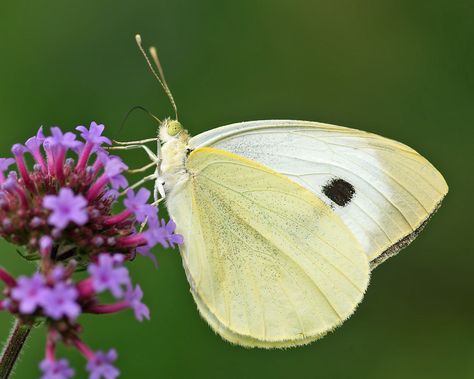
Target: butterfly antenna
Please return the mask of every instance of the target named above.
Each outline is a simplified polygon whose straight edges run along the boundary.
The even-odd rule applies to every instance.
[[[150,49],[150,53],[155,64],[158,70],[158,74],[155,70],[145,51],[142,46],[142,40],[140,34],[137,34],[135,37],[137,45],[139,49],[146,61],[149,68],[154,76],[158,81],[164,90],[174,110],[176,120],[178,120],[178,113],[176,104],[173,96],[169,88],[165,79],[162,67],[158,58],[158,54],[157,53],[156,48],[152,47]]]
[[[146,113],[152,118],[159,124],[161,124],[161,120],[147,109],[141,106],[137,105],[137,106],[132,107],[126,114],[123,119],[123,120],[120,125],[119,129],[119,133],[121,132],[125,124],[129,118],[132,113],[137,110],[140,110]]]

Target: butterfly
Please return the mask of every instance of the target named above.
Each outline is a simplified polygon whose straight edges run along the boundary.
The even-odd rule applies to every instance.
[[[176,231],[185,238],[180,250],[191,293],[201,315],[214,330],[227,341],[247,347],[282,348],[306,344],[320,338],[344,322],[353,313],[363,297],[369,283],[371,270],[414,240],[438,208],[449,189],[443,177],[426,159],[406,145],[374,134],[344,127],[315,122],[288,120],[268,120],[237,123],[220,127],[191,137],[178,120],[176,105],[166,82],[154,47],[150,51],[159,73],[155,72],[137,36],[137,42],[151,69],[167,93],[175,110],[176,118],[160,121],[158,138],[128,143],[128,147],[143,147],[151,158],[155,173],[145,178],[155,180],[155,196],[158,202],[164,198],[168,212],[176,224]],[[153,152],[143,143],[157,141],[157,154]]]

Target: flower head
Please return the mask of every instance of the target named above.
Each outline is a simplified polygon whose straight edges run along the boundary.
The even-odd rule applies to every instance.
[[[123,200],[124,210],[118,213],[112,212],[122,199],[122,194],[116,191],[129,185],[122,173],[128,168],[119,157],[110,156],[101,144],[110,144],[110,140],[102,135],[104,126],[92,122],[89,129],[77,127],[85,142],[79,141],[73,132],[64,133],[57,127],[51,128],[51,136],[45,136],[42,128],[23,145],[17,144],[12,147],[13,158],[0,158],[0,236],[15,245],[25,259],[38,261],[38,272],[16,278],[0,267],[0,280],[5,286],[0,299],[0,311],[9,312],[23,323],[32,325],[41,320],[48,330],[45,359],[40,364],[43,379],[70,379],[74,374],[67,361],[55,358],[56,344],[60,342],[76,348],[86,359],[90,379],[115,379],[120,373],[112,364],[118,358],[115,350],[94,353],[80,338],[82,327],[79,322],[82,314],[106,314],[132,309],[137,320],[150,319],[149,308],[142,303],[143,293],[140,286],[132,283],[126,264],[135,258],[136,254],[147,255],[157,262],[150,249],[157,244],[167,247],[182,243],[182,237],[175,233],[175,223],[159,220],[157,208],[147,203],[151,193],[144,189],[126,191],[127,197]],[[102,295],[106,291],[113,296],[113,303],[103,303]],[[29,153],[36,163],[31,171],[25,158]],[[75,273],[81,269],[87,277],[75,278]],[[8,171],[14,162],[18,171]]]

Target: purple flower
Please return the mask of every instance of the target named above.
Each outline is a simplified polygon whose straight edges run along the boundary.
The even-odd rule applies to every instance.
[[[79,225],[84,225],[88,220],[88,216],[86,208],[88,203],[82,195],[75,196],[72,190],[68,188],[62,188],[57,196],[55,195],[49,195],[44,197],[43,206],[48,209],[52,210],[52,212],[48,219],[48,222],[59,229],[64,229],[70,221],[71,221]]]
[[[158,262],[155,256],[151,253],[150,248],[149,246],[145,245],[144,246],[140,246],[136,248],[136,252],[141,255],[145,257],[148,257],[153,263],[156,269],[157,267],[158,269]]]
[[[130,211],[134,213],[137,221],[139,222],[143,222],[155,212],[156,212],[156,208],[149,204],[147,202],[150,196],[150,192],[145,188],[141,188],[136,194],[131,189],[127,191],[127,198],[123,202],[126,208]]]
[[[45,139],[45,137],[43,133],[43,129],[44,128],[40,127],[36,135],[28,139],[25,144],[27,148],[28,148],[30,152],[36,151],[40,151],[39,150],[43,143]]]
[[[162,224],[164,227],[166,231],[166,238],[171,247],[175,248],[175,244],[179,244],[177,245],[183,244],[184,240],[182,235],[174,233],[176,228],[176,225],[174,221],[170,219],[166,224],[165,226],[165,221],[166,220],[162,219]]]
[[[125,297],[130,307],[134,310],[135,316],[138,321],[143,321],[143,318],[150,319],[150,313],[149,309],[141,300],[143,296],[143,292],[140,286],[138,284],[134,289],[130,285],[125,296]]]
[[[53,288],[46,290],[43,296],[42,306],[45,314],[55,320],[57,320],[65,316],[71,319],[77,318],[81,312],[81,309],[77,302],[78,295],[78,291],[73,285],[67,284],[64,282],[57,282]]]
[[[0,172],[4,173],[3,172],[7,170],[8,170],[9,166],[10,166],[15,163],[15,160],[12,158],[0,158]]]
[[[75,372],[69,365],[69,363],[66,359],[62,359],[54,361],[55,360],[44,359],[40,364],[40,368],[43,374],[41,379],[69,379],[73,377]]]
[[[51,132],[52,136],[46,139],[54,146],[61,146],[65,148],[69,148],[73,149],[82,143],[76,140],[76,134],[69,132],[63,133],[59,127],[52,127]]]
[[[105,174],[108,178],[113,189],[124,188],[128,186],[128,182],[121,173],[129,168],[125,165],[120,158],[115,156],[111,156],[107,161],[104,168]]]
[[[11,149],[12,153],[16,156],[23,155],[26,151],[27,153],[27,148],[24,146],[20,144],[14,144]]]
[[[31,138],[27,140],[27,142],[32,139],[34,138],[39,141],[42,142],[46,139],[45,138],[43,130],[43,126],[40,126],[37,132],[36,136],[32,137]]]
[[[79,126],[75,129],[81,132],[81,137],[85,140],[95,145],[100,145],[104,143],[110,145],[111,145],[111,140],[101,134],[105,128],[103,124],[97,124],[95,121],[91,122],[89,130],[84,126]]]
[[[120,371],[115,367],[111,364],[117,359],[117,355],[116,350],[112,349],[106,353],[99,351],[94,354],[94,358],[88,361],[87,365],[87,369],[90,374],[89,379],[113,379],[117,378],[120,373]]]
[[[174,234],[176,228],[176,224],[170,219],[167,224],[164,219],[161,220],[161,224],[156,220],[151,219],[149,224],[149,228],[144,234],[145,238],[150,246],[153,246],[157,244],[161,244],[164,248],[173,247],[177,244],[179,245],[184,242],[182,235]]]
[[[19,302],[19,309],[22,314],[31,314],[35,312],[38,307],[42,304],[46,290],[44,277],[39,273],[35,273],[31,278],[24,276],[20,276],[17,281],[17,286],[12,289],[11,297],[15,300]]]
[[[108,254],[100,254],[97,264],[89,264],[88,271],[91,276],[94,289],[99,293],[108,290],[111,292],[114,297],[118,298],[123,295],[122,285],[129,285],[130,281],[129,273],[127,269],[121,265],[121,263]]]
[[[2,184],[4,182],[5,178],[4,173],[9,167],[10,166],[15,163],[15,160],[12,158],[0,158],[0,184]]]
[[[149,319],[150,311],[142,301],[143,293],[140,286],[132,286],[130,276],[125,264],[139,253],[156,260],[150,251],[152,242],[168,246],[182,242],[182,237],[174,234],[175,225],[159,219],[157,208],[149,204],[150,192],[144,189],[130,190],[124,200],[125,210],[115,213],[119,191],[128,184],[122,173],[128,168],[119,157],[110,156],[103,146],[112,142],[102,134],[105,126],[92,122],[88,128],[81,126],[77,128],[85,143],[78,141],[75,133],[64,133],[57,127],[51,128],[51,136],[45,138],[42,128],[23,145],[17,144],[12,149],[15,159],[7,158],[0,159],[0,237],[7,239],[22,249],[27,259],[38,260],[39,273],[26,277],[15,278],[0,267],[0,279],[6,287],[0,300],[0,311],[10,312],[14,317],[33,323],[45,319],[48,331],[45,359],[40,365],[42,379],[69,379],[75,374],[67,360],[55,358],[58,342],[75,347],[88,361],[89,379],[115,379],[120,371],[112,365],[117,357],[115,350],[94,353],[81,339],[80,317],[82,313],[93,314],[109,314],[132,309],[137,320]],[[101,303],[99,296],[105,291],[110,292],[117,300],[111,303]],[[74,272],[88,269],[88,276],[76,280]],[[34,158],[34,166],[30,172],[25,152]],[[144,233],[137,230],[146,219],[150,230]],[[66,156],[72,150],[78,154],[78,158]],[[7,172],[15,160],[17,168]]]
[[[80,153],[80,157],[76,169],[79,172],[83,171],[86,166],[90,156],[91,152],[104,151],[100,146],[104,143],[110,145],[111,141],[107,138],[101,135],[104,129],[104,125],[99,125],[92,121],[89,131],[85,126],[79,126],[75,129],[80,131],[82,137],[86,140],[86,144],[81,148]]]

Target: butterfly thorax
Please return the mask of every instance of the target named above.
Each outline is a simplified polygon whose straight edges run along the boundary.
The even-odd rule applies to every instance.
[[[185,168],[185,161],[187,156],[188,144],[190,137],[187,131],[183,129],[181,124],[174,120],[165,120],[161,125],[159,131],[159,137],[162,142],[161,153],[161,175],[164,182],[165,191],[169,193],[172,189],[175,190],[179,188],[181,184],[187,180],[188,175]]]

